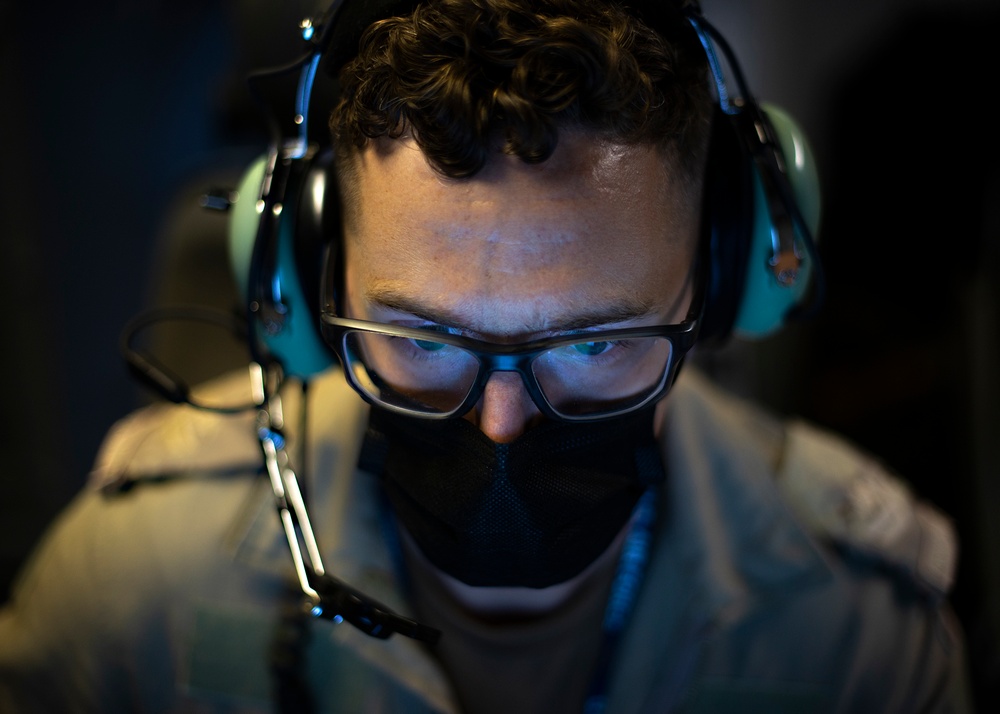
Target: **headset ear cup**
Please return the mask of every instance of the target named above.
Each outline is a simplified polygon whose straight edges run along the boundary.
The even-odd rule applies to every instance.
[[[705,309],[699,334],[699,342],[704,345],[720,345],[729,338],[743,292],[753,211],[751,162],[730,118],[716,107],[706,171],[702,214],[703,240],[708,242],[708,270]]]
[[[286,375],[307,379],[328,368],[335,360],[320,335],[315,307],[319,300],[318,288],[308,293],[300,276],[296,256],[296,234],[300,211],[312,210],[317,192],[325,187],[307,179],[314,177],[312,164],[308,162],[291,174],[284,196],[284,205],[295,209],[283,211],[278,224],[277,255],[274,260],[274,274],[267,277],[268,283],[274,285],[288,309],[280,330],[272,333],[262,330],[255,320],[249,327],[250,339],[255,341],[255,347],[281,363]],[[249,295],[251,267],[260,218],[257,207],[265,172],[266,158],[262,157],[251,164],[240,181],[237,198],[232,206],[229,228],[229,258],[235,281],[245,302],[255,299]],[[309,186],[309,191],[302,191],[304,185]],[[315,171],[324,171],[324,167],[317,167]],[[304,224],[312,222],[308,216]]]
[[[304,294],[309,298],[308,305],[313,314],[315,329],[320,330],[322,310],[327,307],[335,311],[334,299],[336,290],[332,289],[330,295],[324,294],[327,289],[335,288],[335,283],[328,284],[323,271],[331,270],[334,278],[340,277],[335,269],[339,260],[341,228],[339,197],[333,170],[334,152],[332,148],[326,148],[316,156],[304,178],[302,194],[299,203],[294,243],[295,263]]]
[[[795,285],[786,287],[779,284],[769,264],[773,254],[771,217],[761,178],[756,167],[752,168],[753,209],[743,291],[733,324],[733,333],[742,338],[756,339],[770,335],[784,325],[790,313],[804,298],[815,268],[811,263],[812,255],[808,244],[817,235],[820,213],[820,195],[818,174],[812,152],[803,132],[787,113],[773,105],[763,104],[761,108],[771,124],[783,155],[786,172],[797,208],[812,235],[805,237],[796,225],[795,231],[797,252],[803,261]]]

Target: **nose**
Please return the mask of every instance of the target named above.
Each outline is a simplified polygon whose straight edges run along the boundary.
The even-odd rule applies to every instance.
[[[482,396],[473,414],[473,419],[482,432],[496,443],[508,443],[514,440],[542,416],[528,393],[520,376],[512,372],[495,372],[490,377],[486,385]]]

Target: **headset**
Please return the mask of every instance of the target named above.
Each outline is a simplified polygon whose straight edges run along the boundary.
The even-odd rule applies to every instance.
[[[703,210],[703,231],[711,246],[706,306],[698,343],[722,345],[732,336],[753,339],[770,335],[790,321],[810,316],[822,302],[823,278],[815,241],[820,215],[819,181],[814,159],[804,133],[788,114],[774,105],[758,103],[750,93],[733,52],[719,32],[701,14],[699,4],[688,0],[635,0],[635,14],[656,30],[658,22],[687,22],[705,51],[716,96],[716,118],[711,137]],[[263,102],[273,137],[268,151],[245,171],[230,210],[229,249],[231,267],[247,308],[251,355],[260,363],[279,361],[285,374],[307,379],[334,364],[336,359],[319,334],[323,266],[338,256],[339,220],[329,141],[317,140],[310,131],[310,116],[315,113],[314,84],[328,79],[356,53],[361,33],[375,20],[412,12],[417,0],[335,0],[318,20],[304,19],[299,27],[306,47],[302,56],[290,64],[251,75],[251,89],[282,77],[295,79],[294,99],[283,108]]]
[[[280,406],[280,382],[288,375],[299,379],[304,389],[311,377],[334,365],[336,358],[320,336],[319,315],[327,291],[322,286],[339,256],[340,223],[331,148],[310,134],[310,117],[317,114],[314,83],[331,78],[356,52],[362,32],[375,20],[412,12],[418,0],[335,0],[318,20],[306,19],[299,25],[306,51],[295,62],[251,75],[251,88],[261,97],[261,84],[290,79],[292,97],[285,107],[262,101],[273,137],[267,153],[246,169],[235,192],[214,198],[230,211],[228,244],[231,268],[245,302],[246,322],[199,311],[144,314],[123,331],[121,350],[133,372],[169,400],[225,412],[258,409],[257,435],[297,574],[313,616],[349,622],[373,637],[385,638],[397,633],[432,644],[441,633],[395,612],[325,572],[303,496],[286,450]],[[753,100],[730,47],[691,0],[634,0],[634,13],[656,30],[665,22],[686,22],[704,49],[717,101],[710,145],[702,215],[703,235],[709,255],[706,300],[699,342],[721,344],[734,335],[749,338],[768,336],[788,321],[809,316],[822,301],[823,279],[814,238],[820,214],[819,181],[811,152],[802,131],[783,110]],[[168,318],[204,321],[242,332],[249,347],[253,403],[223,410],[198,403],[180,380],[156,360],[132,347],[132,337],[153,322]],[[734,80],[736,93],[731,93],[726,67]]]

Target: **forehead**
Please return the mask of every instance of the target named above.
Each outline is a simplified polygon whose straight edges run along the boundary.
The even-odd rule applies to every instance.
[[[581,134],[566,133],[550,160],[532,165],[500,154],[475,177],[448,179],[431,169],[413,140],[380,140],[358,153],[350,178],[349,216],[345,224],[345,256],[349,290],[357,310],[391,296],[446,311],[467,326],[488,333],[519,333],[553,329],[558,321],[605,304],[647,305],[652,309],[671,300],[687,274],[697,236],[698,201],[660,150],[651,146],[622,146]]]

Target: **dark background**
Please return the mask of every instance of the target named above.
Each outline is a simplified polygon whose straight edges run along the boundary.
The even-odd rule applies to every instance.
[[[992,513],[1000,504],[1000,153],[995,127],[987,125],[998,63],[990,51],[1000,31],[1000,10],[994,0],[704,0],[703,7],[737,51],[756,95],[781,105],[799,119],[813,143],[825,191],[821,249],[829,276],[828,302],[820,318],[759,343],[738,343],[705,360],[721,382],[782,412],[801,414],[841,432],[871,451],[954,518],[964,548],[953,602],[965,628],[981,711],[999,711],[1000,525]],[[40,6],[3,0],[0,6],[0,237],[3,345],[0,355],[3,465],[0,471],[0,599],[46,524],[83,484],[103,434],[112,422],[149,398],[130,381],[116,351],[117,335],[130,317],[152,304],[200,301],[228,306],[234,300],[218,239],[226,220],[196,208],[197,194],[212,185],[229,185],[265,144],[263,125],[241,81],[247,69],[289,60],[297,48],[296,24],[311,9],[308,2],[145,0]],[[238,359],[230,349],[210,343],[204,357],[208,373]]]

